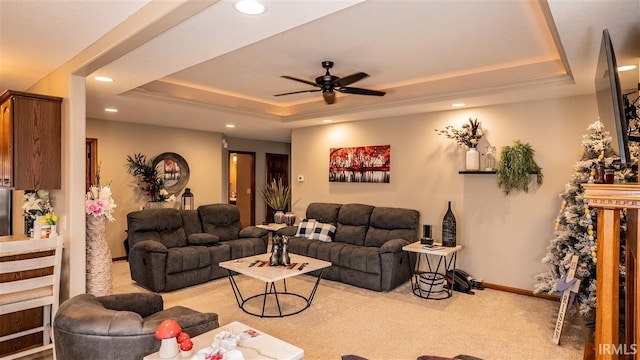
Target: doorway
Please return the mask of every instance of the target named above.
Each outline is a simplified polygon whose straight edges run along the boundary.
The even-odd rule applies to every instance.
[[[229,198],[228,203],[236,205],[240,212],[240,219],[243,227],[255,225],[255,152],[229,151],[228,165],[229,173],[229,186],[228,190]]]
[[[289,155],[285,154],[280,154],[266,153],[266,183],[270,183],[274,178],[277,182],[281,178],[283,185],[289,186]],[[265,204],[265,219],[274,220],[274,210],[269,206]],[[289,205],[288,205],[286,210],[290,210]]]
[[[88,192],[91,185],[98,185],[98,172],[97,174],[98,169],[97,158],[98,160],[97,152],[98,140],[94,138],[86,138],[86,164],[85,168],[86,174],[85,178],[86,186],[85,192]]]

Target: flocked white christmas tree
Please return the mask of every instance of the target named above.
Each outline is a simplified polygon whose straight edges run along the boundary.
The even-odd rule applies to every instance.
[[[555,222],[554,238],[549,245],[547,254],[541,261],[551,266],[549,271],[535,276],[539,282],[536,286],[535,293],[543,293],[555,294],[558,280],[567,274],[571,260],[574,254],[580,255],[576,275],[582,282],[577,296],[580,312],[584,315],[591,313],[596,307],[597,219],[597,210],[589,207],[585,198],[582,184],[595,182],[596,168],[607,169],[615,169],[615,183],[636,182],[635,172],[637,155],[637,146],[631,146],[631,164],[621,165],[619,157],[612,148],[611,137],[600,121],[588,125],[588,133],[583,136],[582,144],[583,148],[581,159],[576,162],[573,173],[563,192],[560,196],[562,201],[558,215]],[[626,221],[623,213],[621,217],[621,235],[622,253],[624,248]],[[624,264],[620,265],[621,276],[624,276]],[[623,255],[620,260],[625,260]]]

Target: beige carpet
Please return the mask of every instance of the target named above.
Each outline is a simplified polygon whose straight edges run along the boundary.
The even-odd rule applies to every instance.
[[[182,305],[201,311],[218,313],[221,325],[233,321],[240,321],[304,349],[306,359],[338,359],[345,354],[355,354],[372,359],[415,359],[420,355],[434,355],[450,357],[460,354],[470,355],[486,359],[581,359],[584,343],[581,330],[575,315],[567,318],[560,347],[551,342],[558,309],[557,302],[492,290],[476,291],[476,295],[456,293],[448,300],[436,301],[421,299],[412,294],[408,283],[388,293],[379,293],[325,280],[321,282],[312,306],[300,314],[285,318],[260,318],[246,314],[238,308],[228,280],[223,278],[205,284],[163,294],[165,306]],[[130,281],[127,261],[114,262],[114,293],[147,291]],[[304,275],[286,282],[289,289],[308,294],[313,285],[314,278]],[[245,294],[263,292],[264,283],[239,275],[238,284]],[[51,359],[46,356],[29,359]]]

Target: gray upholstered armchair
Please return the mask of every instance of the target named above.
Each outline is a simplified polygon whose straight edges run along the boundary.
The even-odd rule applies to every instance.
[[[137,360],[159,350],[160,343],[154,336],[157,327],[164,320],[170,318],[176,320],[187,333],[193,337],[214,329],[219,326],[217,313],[202,313],[182,306],[178,306],[163,310],[163,298],[157,293],[128,293],[98,297],[88,294],[79,295],[64,302],[59,308],[54,321],[54,340],[57,359],[72,360],[101,359],[124,360]]]

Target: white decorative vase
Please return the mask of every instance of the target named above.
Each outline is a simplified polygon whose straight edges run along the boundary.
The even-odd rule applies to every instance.
[[[102,215],[97,217],[91,215],[87,215],[86,222],[86,287],[87,293],[97,296],[111,295],[113,286],[112,281],[113,277],[112,272],[112,257],[107,243],[105,234],[106,226],[106,216]]]
[[[42,225],[43,227],[42,221],[46,218],[43,216],[36,216],[36,218],[34,221],[33,229],[33,233],[32,237],[38,239],[42,238]]]
[[[285,217],[285,215],[283,211],[282,211],[279,210],[274,213],[274,221],[276,224],[280,224],[284,223]]]
[[[479,153],[476,148],[469,148],[466,154],[466,161],[465,166],[466,170],[471,171],[478,171],[480,168],[480,157]]]
[[[284,216],[284,222],[287,226],[291,226],[295,224],[296,219],[296,215],[292,212],[286,212]]]

